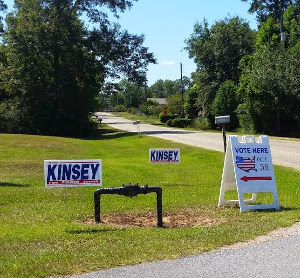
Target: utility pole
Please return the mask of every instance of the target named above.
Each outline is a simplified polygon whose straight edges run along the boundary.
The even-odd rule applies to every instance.
[[[287,47],[287,38],[285,32],[284,34],[283,17],[283,12],[282,10],[280,21],[280,34],[281,42],[283,43],[285,50]],[[276,123],[277,129],[277,131],[280,135],[281,129],[281,115],[280,110],[281,109],[277,108]]]
[[[280,31],[281,41],[284,42],[285,45],[287,39],[286,37],[286,34],[284,33],[283,20],[283,14],[281,14],[280,25]]]
[[[181,117],[183,118],[185,117],[184,112],[184,99],[183,95],[184,91],[183,82],[182,65],[182,63],[180,63],[181,80],[181,99],[182,103],[181,112]]]

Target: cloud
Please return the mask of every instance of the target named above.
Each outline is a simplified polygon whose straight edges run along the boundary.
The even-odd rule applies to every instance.
[[[172,61],[164,61],[160,64],[162,65],[169,66],[175,66],[176,64],[176,62]]]

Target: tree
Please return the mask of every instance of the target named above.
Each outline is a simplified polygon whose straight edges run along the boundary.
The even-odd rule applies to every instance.
[[[252,121],[247,123],[253,125],[254,129],[258,132],[269,134],[290,134],[296,131],[299,126],[296,120],[299,119],[299,107],[300,103],[299,96],[299,62],[296,57],[299,53],[299,49],[296,51],[287,51],[283,48],[271,51],[268,50],[266,45],[265,49],[261,49],[253,55],[244,69],[244,72],[241,79],[239,93],[243,104],[247,103],[249,117]]]
[[[232,80],[237,83],[238,81],[240,73],[238,67],[239,62],[242,57],[253,52],[254,48],[255,32],[251,30],[248,23],[238,17],[234,17],[232,18],[226,18],[217,22],[210,28],[205,20],[202,24],[197,23],[194,27],[194,32],[186,42],[190,58],[194,58],[197,67],[197,71],[206,71],[208,75],[209,81],[213,81],[220,84],[227,80]]]
[[[168,109],[171,114],[175,114],[180,115],[181,113],[182,107],[182,103],[181,94],[179,93],[171,95],[167,98],[168,105]]]
[[[287,40],[286,41],[286,45],[284,45],[288,48],[294,48],[298,43],[299,45],[300,35],[300,5],[296,5],[298,6],[289,6],[283,15],[283,22],[284,32],[286,35]]]
[[[246,57],[241,63],[242,74],[240,80],[239,88],[240,104],[237,110],[241,126],[246,130],[254,129],[258,132],[281,135],[285,134],[289,135],[296,134],[299,127],[298,121],[300,100],[299,95],[299,59],[296,58],[299,53],[300,41],[297,33],[299,22],[299,12],[296,7],[291,6],[283,13],[283,23],[289,39],[287,42],[280,42],[279,23],[276,23],[272,17],[268,18],[267,21],[262,23],[258,32],[256,44],[256,50],[253,55]]]
[[[160,79],[158,80],[154,83],[154,84],[150,86],[149,90],[150,90],[153,97],[160,98],[165,98],[166,96],[164,89],[164,80]]]
[[[178,79],[174,81],[170,80],[164,80],[160,79],[155,82],[149,89],[150,92],[153,97],[162,98],[166,98],[170,96],[181,92],[181,81],[182,80]],[[182,81],[184,91],[186,91],[191,85],[191,80],[187,77],[185,76],[182,78],[183,82]]]
[[[197,117],[198,115],[198,110],[197,101],[199,98],[199,93],[200,89],[198,84],[194,84],[192,87],[187,90],[187,93],[185,107],[185,111],[187,114],[188,118],[193,119]]]
[[[116,15],[132,5],[133,1],[125,0],[83,1],[51,0],[47,1],[23,0],[17,0],[15,4],[16,11],[7,16],[7,28],[3,35],[3,45],[6,58],[6,66],[1,70],[2,87],[6,94],[6,103],[16,111],[13,123],[16,132],[79,136],[88,134],[91,130],[89,118],[89,112],[94,111],[97,105],[97,98],[105,81],[109,77],[115,78],[124,75],[137,82],[145,82],[147,64],[156,62],[153,56],[143,45],[144,36],[131,35],[126,31],[121,31],[120,26],[109,22],[107,15],[102,10],[105,6]],[[84,14],[96,25],[92,31],[85,28],[80,16]]]
[[[212,104],[211,110],[213,116],[230,115],[230,124],[228,125],[230,129],[234,129],[238,127],[238,119],[236,114],[236,110],[238,106],[237,89],[237,87],[233,81],[229,80],[223,83],[218,90],[215,98]]]
[[[124,103],[127,108],[132,108],[130,107],[138,108],[142,103],[146,101],[145,91],[143,87],[137,86],[139,85],[131,81],[126,80],[122,80],[119,84],[119,91],[124,97]]]
[[[5,12],[7,9],[7,5],[2,1],[4,0],[0,0],[0,12]],[[3,25],[2,20],[3,22],[3,18],[1,15],[0,17],[0,35],[3,31]]]
[[[259,23],[264,23],[267,19],[267,18],[271,17],[278,23],[280,22],[282,15],[287,8],[288,7],[292,5],[296,5],[298,2],[298,0],[250,0],[250,7],[248,11],[252,14],[257,13],[257,19]],[[249,2],[249,0],[241,0],[244,2]]]
[[[240,76],[239,63],[242,57],[253,53],[255,40],[255,32],[250,28],[248,23],[238,17],[226,18],[217,22],[210,27],[205,19],[202,24],[197,23],[194,27],[194,32],[186,42],[190,58],[194,58],[197,68],[196,72],[193,75],[193,80],[198,86],[198,96],[197,105],[189,106],[189,109],[193,107],[197,108],[195,112],[190,111],[189,114],[194,115],[200,115],[205,117],[209,117],[211,105],[221,84],[227,80],[231,80],[237,85]]]
[[[273,18],[269,17],[266,21],[262,23],[258,32],[257,33],[256,44],[255,42],[256,49],[263,48],[267,45],[271,48],[275,48],[279,47],[280,41],[280,31],[279,24],[275,22]]]
[[[176,81],[166,80],[164,82],[164,90],[165,94],[167,97],[175,94],[180,92],[180,88],[178,83]]]
[[[118,79],[122,77],[126,77],[129,80],[141,86],[145,84],[146,80],[146,71],[148,63],[156,63],[152,53],[149,53],[147,48],[143,46],[144,36],[132,35],[128,33],[128,31],[122,31],[120,25],[114,24],[111,26],[106,23],[100,25],[99,29],[94,29],[90,34],[88,41],[89,51],[92,52],[96,60],[99,60],[105,74],[105,77],[109,77],[114,79]]]

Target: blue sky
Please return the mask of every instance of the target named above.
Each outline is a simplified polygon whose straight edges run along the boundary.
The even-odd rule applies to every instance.
[[[187,51],[183,49],[186,45],[184,41],[189,38],[193,31],[194,24],[197,22],[202,22],[205,17],[210,25],[217,21],[229,16],[239,16],[249,21],[251,29],[256,29],[256,23],[255,16],[248,13],[249,3],[242,2],[241,0],[215,0],[211,1],[203,0],[139,0],[133,3],[133,7],[121,14],[119,20],[114,20],[120,23],[123,29],[127,29],[131,34],[145,34],[145,39],[144,46],[148,47],[150,52],[153,52],[157,61],[157,65],[149,65],[147,78],[149,86],[161,79],[175,80],[180,78],[180,63],[183,63],[183,75],[190,77],[190,73],[195,70],[195,65],[192,59],[189,59]],[[13,0],[4,0],[11,8]]]
[[[203,0],[140,0],[134,3],[133,7],[120,16],[119,22],[123,28],[134,34],[145,34],[145,40],[144,45],[148,47],[150,51],[154,53],[158,63],[148,67],[148,85],[151,85],[159,79],[164,79],[175,80],[180,78],[180,63],[183,63],[183,75],[190,77],[190,73],[196,69],[193,60],[189,59],[187,51],[183,49],[186,45],[184,41],[193,33],[193,27],[196,22],[202,22],[205,17],[211,26],[215,21],[221,20],[227,16],[239,16],[249,21],[251,29],[256,29],[256,24],[255,15],[251,15],[247,12],[249,8],[250,4],[237,0],[215,0],[211,1]]]

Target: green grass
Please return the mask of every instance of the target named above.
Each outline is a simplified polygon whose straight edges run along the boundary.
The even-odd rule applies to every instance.
[[[177,257],[190,254],[196,254],[239,241],[245,241],[281,226],[289,226],[300,218],[300,199],[298,195],[300,188],[300,172],[287,168],[275,166],[275,173],[281,209],[280,211],[249,211],[241,214],[238,208],[217,208],[223,164],[223,153],[198,148],[130,133],[108,132],[99,139],[91,140],[40,136],[0,134],[0,277],[34,277],[61,276],[117,266]],[[44,188],[43,159],[103,159],[103,187],[118,187],[131,182],[163,187],[163,211],[181,211],[187,208],[193,208],[210,219],[227,219],[222,224],[189,228],[122,228],[105,226],[100,224],[84,224],[81,219],[92,218],[94,213],[93,194],[97,187],[48,189]],[[101,213],[106,214],[114,212],[139,212],[156,211],[155,194],[138,195],[133,199],[115,195],[102,195]],[[157,148],[181,148],[181,163],[177,165],[153,165],[149,163],[148,149]]]
[[[140,123],[145,123],[155,125],[161,125],[166,126],[166,124],[161,123],[158,116],[152,115],[146,116],[148,115],[143,115],[133,114],[126,112],[113,112],[112,114],[122,117],[126,119],[134,121],[136,120],[140,120],[142,122]]]

